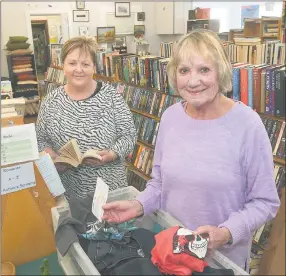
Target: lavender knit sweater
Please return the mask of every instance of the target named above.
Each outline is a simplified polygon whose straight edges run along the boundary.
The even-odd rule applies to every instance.
[[[166,110],[162,117],[156,144],[152,177],[144,191],[137,198],[142,204],[146,215],[159,209],[163,209],[191,230],[203,225],[226,226],[230,231],[233,238],[233,244],[222,247],[219,251],[245,270],[248,259],[253,232],[275,216],[279,207],[280,201],[276,190],[273,173],[273,160],[270,142],[264,126],[259,116],[250,108],[240,102],[236,102],[233,108],[223,116],[217,119],[209,120],[196,120],[185,114],[182,103],[177,103]]]

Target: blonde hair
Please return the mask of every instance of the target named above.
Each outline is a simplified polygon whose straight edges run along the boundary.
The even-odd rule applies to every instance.
[[[61,55],[62,62],[64,63],[65,60],[68,54],[76,49],[81,49],[82,53],[90,54],[94,65],[96,64],[96,56],[97,44],[94,38],[83,36],[79,36],[70,39],[64,43]]]
[[[167,70],[168,78],[169,82],[173,89],[177,92],[176,76],[177,67],[182,61],[191,59],[194,54],[198,54],[202,56],[206,61],[212,61],[216,68],[218,73],[218,77],[219,87],[220,92],[225,93],[232,90],[232,67],[224,48],[219,38],[215,32],[209,30],[203,29],[196,29],[181,38],[177,43],[174,49],[173,53],[167,66]]]

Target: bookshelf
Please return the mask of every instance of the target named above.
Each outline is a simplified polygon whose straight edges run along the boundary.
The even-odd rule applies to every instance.
[[[131,108],[129,109],[133,112],[144,116],[155,120],[159,122],[160,120],[160,118],[158,117],[147,113],[133,108]]]
[[[13,55],[7,54],[7,61],[9,76],[11,82],[13,93],[13,97],[29,97],[38,95],[38,84],[36,81],[37,73],[35,59],[34,54],[17,55]],[[32,74],[32,78],[28,80],[20,78],[27,73]],[[19,64],[24,64],[27,68],[18,69],[17,68],[15,72],[14,66],[21,65]]]
[[[164,86],[160,83],[161,90],[157,88],[156,83],[149,81],[148,86],[144,81],[144,85],[140,85],[141,77],[130,78],[130,82],[126,81],[125,76],[120,75],[116,62],[112,64],[116,67],[116,70],[110,67],[109,72],[116,71],[115,75],[111,74],[110,76],[98,74],[93,75],[95,79],[108,82],[112,84],[117,88],[122,85],[125,86],[123,90],[122,95],[128,104],[133,115],[142,118],[142,122],[148,120],[154,121],[154,129],[152,130],[154,133],[152,142],[148,141],[141,139],[140,128],[139,129],[138,137],[133,153],[127,158],[126,165],[127,171],[141,178],[145,183],[151,179],[151,173],[152,163],[155,145],[154,140],[156,137],[156,133],[155,124],[159,125],[162,112],[156,110],[156,112],[152,112],[149,110],[145,110],[138,97],[148,96],[158,94],[159,100],[153,105],[161,106],[161,102],[162,102],[169,97],[173,100],[167,103],[170,105],[175,103],[175,100],[180,100],[180,96],[166,93],[168,84],[164,83]],[[254,81],[258,75],[261,83],[266,83],[265,75],[267,74],[267,68],[265,70],[263,79],[263,71],[259,71],[259,74],[254,76],[254,70],[253,73],[253,94],[249,94],[253,99],[253,108],[257,111],[262,119],[264,118],[271,119],[273,122],[269,130],[269,138],[271,138],[271,131],[274,121],[284,122],[285,120],[282,115],[281,117],[275,116],[276,111],[265,113],[266,99],[272,98],[271,94],[266,95],[266,86],[257,86]],[[259,248],[260,251],[268,252],[268,248],[277,247],[277,244],[273,244],[272,231],[270,232],[269,244],[265,245],[260,242],[253,239],[253,247]],[[149,74],[149,78],[154,81],[154,76],[162,79],[162,74],[161,70],[157,76],[156,71],[151,73],[147,70],[140,71],[140,61],[138,57],[138,65],[135,66],[135,72],[142,74]],[[149,64],[156,65],[157,59],[153,57],[145,58],[140,60],[145,62],[145,70]],[[281,157],[277,156],[273,156],[275,166],[280,165],[280,167],[285,166],[285,160]],[[278,219],[280,227],[285,227],[285,222],[281,224],[281,219],[276,217],[273,221],[273,225],[276,225]],[[122,63],[126,61],[126,59],[132,60],[134,56],[120,56],[122,59]],[[140,165],[139,157],[143,151],[147,161],[144,166],[144,156],[142,159]],[[260,98],[258,106],[256,99],[258,94],[264,94],[264,98]],[[131,67],[128,67],[129,74],[134,74]],[[239,86],[245,80],[240,78],[239,78]],[[243,101],[241,98],[240,87],[239,88],[239,100]],[[274,262],[272,259],[268,261],[266,258],[265,262]],[[245,104],[250,106],[248,99]],[[272,136],[277,137],[277,134],[272,133]],[[143,98],[143,102],[147,102],[146,98]],[[134,96],[137,90],[138,96]],[[237,74],[241,73],[240,68]],[[247,72],[252,72],[247,68]],[[284,79],[282,77],[281,82],[282,83]],[[275,70],[270,71],[275,73]],[[252,67],[249,64],[247,66]]]
[[[207,29],[211,30],[218,33],[219,31],[220,26],[220,22],[219,19],[191,19],[187,21],[187,33],[188,33],[193,30],[196,29],[200,28]]]

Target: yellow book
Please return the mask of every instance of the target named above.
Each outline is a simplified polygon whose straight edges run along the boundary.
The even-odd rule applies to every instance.
[[[98,154],[98,150],[96,149],[90,149],[85,152],[86,153],[81,153],[80,149],[75,139],[72,139],[68,142],[59,150],[60,156],[55,159],[53,163],[64,163],[69,164],[74,167],[78,167],[83,161],[84,159],[89,158],[93,158],[98,160],[102,160],[102,157]]]

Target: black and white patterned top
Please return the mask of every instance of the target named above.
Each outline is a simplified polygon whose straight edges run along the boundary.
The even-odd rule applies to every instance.
[[[57,151],[72,138],[76,138],[82,153],[91,148],[108,149],[114,150],[118,154],[119,158],[115,161],[102,166],[91,166],[82,164],[79,167],[70,169],[64,173],[60,173],[61,180],[66,190],[67,197],[72,194],[79,197],[86,197],[86,194],[95,190],[96,182],[98,176],[103,178],[105,182],[109,185],[109,189],[112,190],[122,187],[127,186],[127,182],[124,162],[127,155],[133,150],[136,140],[136,132],[132,116],[130,111],[122,96],[109,84],[97,82],[97,92],[87,99],[76,101],[71,99],[66,93],[62,85],[48,94],[42,104],[39,112],[36,127],[37,136],[39,151],[41,151],[46,147],[50,147],[54,150]]]

